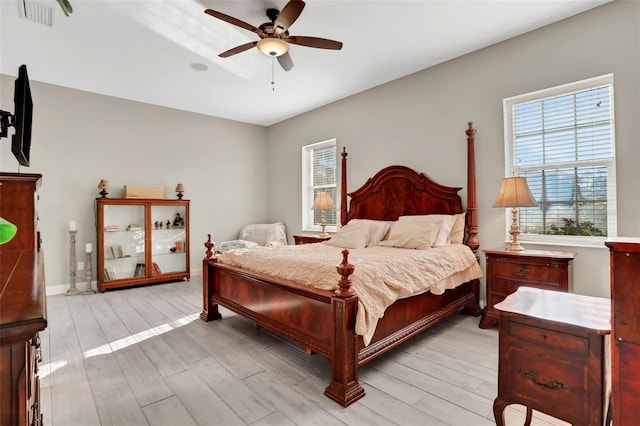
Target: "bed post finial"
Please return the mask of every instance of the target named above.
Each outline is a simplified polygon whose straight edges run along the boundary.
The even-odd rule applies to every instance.
[[[336,268],[338,272],[341,276],[339,283],[339,288],[335,291],[334,295],[341,297],[347,297],[355,295],[351,287],[351,282],[349,277],[354,271],[354,266],[348,263],[348,257],[349,251],[346,249],[342,251],[343,258],[342,262]]]
[[[208,234],[208,240],[203,245],[207,248],[206,252],[205,259],[210,259],[213,257],[214,253],[213,248],[215,244],[212,240],[212,234]]]
[[[468,147],[468,157],[467,172],[468,178],[467,191],[467,213],[466,217],[467,225],[467,238],[466,243],[477,256],[477,251],[479,247],[479,242],[477,238],[478,230],[477,202],[476,199],[476,182],[475,159],[475,144],[474,146],[476,130],[473,126],[473,122],[468,122],[468,127],[466,131]]]
[[[340,221],[342,226],[346,225],[347,219],[347,158],[348,154],[344,146],[341,154],[342,158],[341,167],[341,192],[340,215]]]

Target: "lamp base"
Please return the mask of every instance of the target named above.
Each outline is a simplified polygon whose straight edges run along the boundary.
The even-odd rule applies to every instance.
[[[330,235],[325,231],[326,224],[327,223],[323,222],[321,224],[321,233],[318,235],[321,237],[327,237]]]
[[[506,248],[507,251],[512,251],[516,252],[525,251],[525,248],[521,245],[518,243],[513,243],[513,242],[508,246]]]
[[[512,238],[511,243],[506,249],[510,251],[518,252],[526,250],[520,243],[519,240],[519,236],[521,233],[518,223],[517,218],[517,209],[513,207],[512,212],[512,224],[510,230],[510,234]]]

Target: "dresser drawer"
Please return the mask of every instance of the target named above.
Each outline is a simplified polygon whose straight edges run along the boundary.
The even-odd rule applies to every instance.
[[[508,350],[504,359],[507,382],[502,384],[507,386],[509,394],[516,397],[515,400],[534,409],[540,409],[549,405],[549,401],[557,401],[554,405],[554,416],[560,418],[584,419],[588,412],[588,389],[585,385],[588,381],[586,368],[578,363],[566,362],[563,358],[539,356],[532,357],[531,352],[535,348],[526,346],[520,347],[512,347]],[[587,424],[584,421],[577,424]]]
[[[544,350],[553,350],[555,349],[570,352],[585,357],[589,355],[589,339],[579,336],[559,332],[539,327],[535,327],[510,320],[508,328],[508,335],[513,338],[522,340],[544,348]]]
[[[501,260],[496,260],[491,263],[491,273],[493,277],[498,277],[511,279],[525,282],[546,283],[558,285],[562,282],[566,272],[559,264],[539,264],[516,262]]]

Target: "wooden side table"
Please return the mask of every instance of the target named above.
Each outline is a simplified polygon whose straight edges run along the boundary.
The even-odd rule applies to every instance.
[[[479,326],[483,328],[488,328],[498,319],[498,315],[493,306],[502,301],[505,297],[514,292],[521,286],[525,286],[550,290],[555,290],[567,292],[571,291],[572,283],[572,262],[576,255],[574,252],[556,251],[528,250],[520,252],[515,252],[502,249],[484,251],[486,258],[486,305]]]
[[[495,306],[500,316],[499,345],[498,395],[494,402],[494,415],[497,426],[504,426],[503,411],[507,405],[515,403],[525,405],[527,409],[526,425],[530,425],[532,408],[576,425],[591,426],[601,426],[605,418],[607,400],[607,362],[610,328],[611,304],[609,299],[592,297],[520,286],[517,291]]]
[[[306,244],[322,242],[330,239],[332,236],[322,236],[318,234],[297,234],[293,236],[295,245],[299,245]]]

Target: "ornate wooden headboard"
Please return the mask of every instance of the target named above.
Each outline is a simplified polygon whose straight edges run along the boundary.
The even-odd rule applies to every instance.
[[[362,187],[350,193],[347,192],[347,151],[342,149],[341,224],[344,226],[349,220],[354,218],[392,221],[403,215],[436,214],[454,214],[464,212],[461,198],[457,193],[463,188],[445,186],[435,182],[426,174],[417,172],[410,168],[397,165],[386,167],[367,180]],[[467,236],[466,243],[475,253],[478,249],[477,230],[476,188],[474,150],[475,130],[470,121],[466,130],[468,146],[467,171]]]

